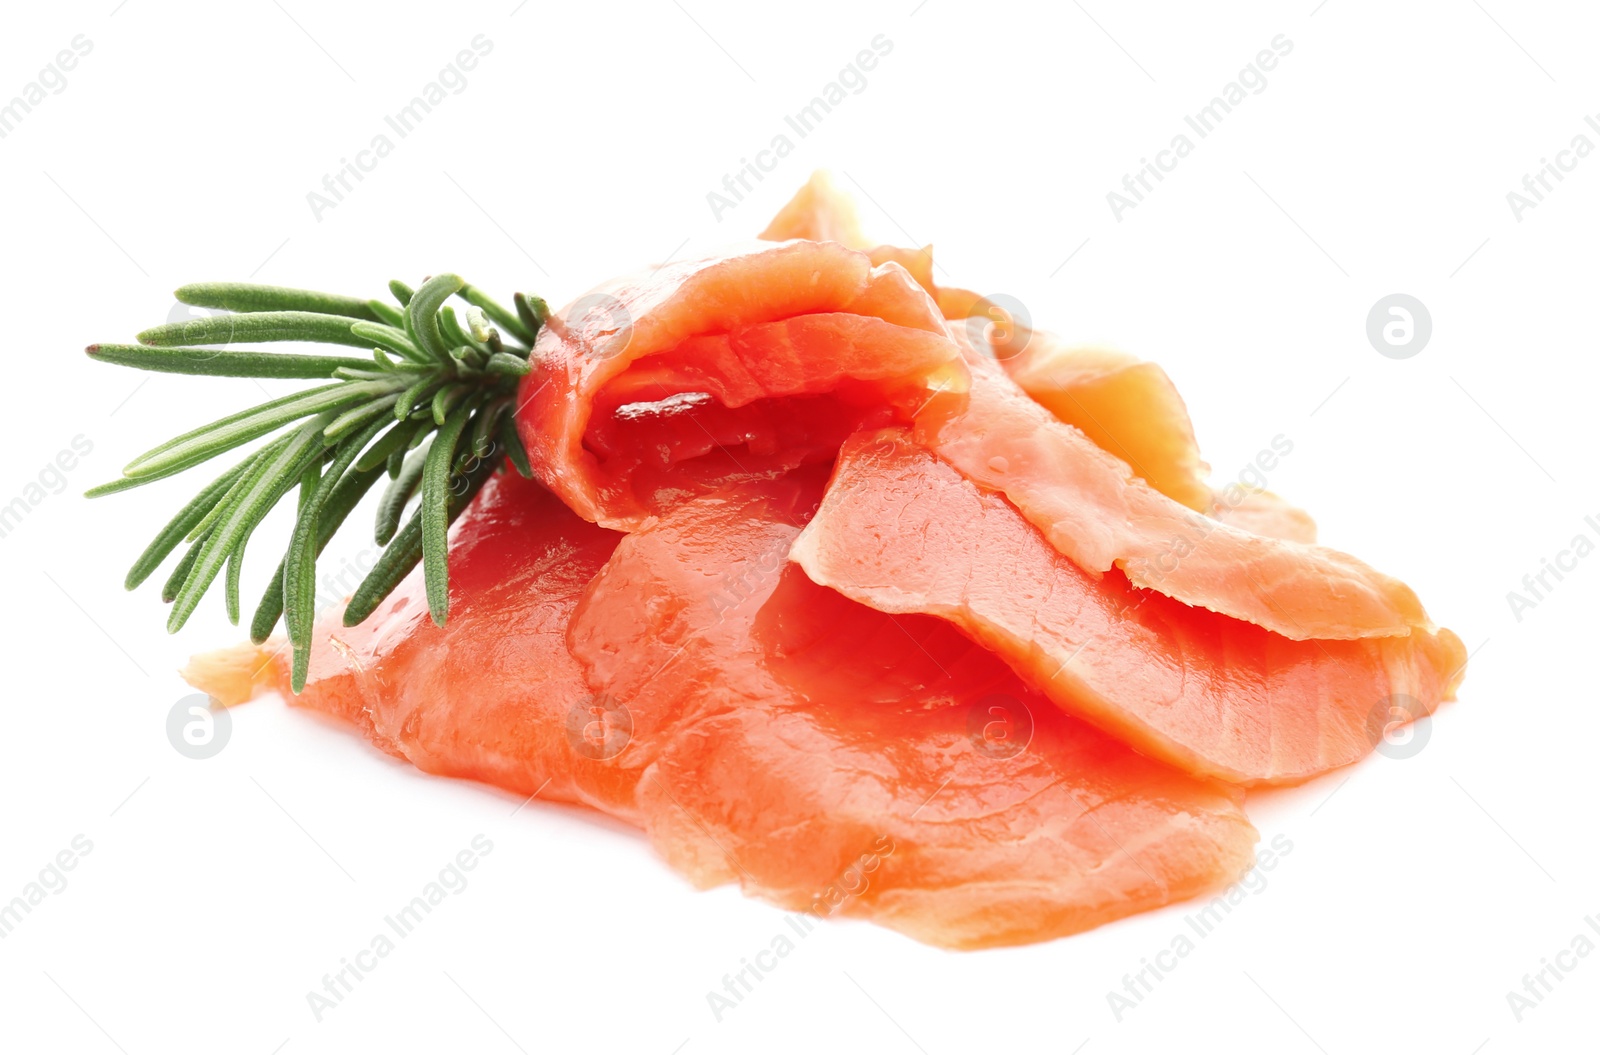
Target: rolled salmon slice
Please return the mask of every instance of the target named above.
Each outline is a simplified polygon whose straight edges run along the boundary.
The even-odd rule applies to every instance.
[[[867,917],[936,946],[975,948],[1044,940],[1224,886],[1250,867],[1256,834],[1241,810],[1238,790],[1190,776],[1146,757],[1064,713],[1027,687],[1002,662],[941,620],[876,612],[811,582],[784,558],[816,500],[821,480],[787,479],[740,486],[690,501],[624,539],[573,617],[571,647],[590,672],[590,688],[626,704],[635,740],[616,762],[639,774],[638,800],[650,837],[661,853],[702,887],[731,882],[793,911]]]
[[[932,403],[917,417],[916,439],[974,482],[1005,494],[1060,552],[1094,575],[1119,567],[1134,584],[1191,605],[1250,622],[1295,640],[1400,636],[1433,628],[1418,598],[1405,584],[1340,551],[1251,533],[1228,522],[1200,515],[1157,491],[1135,475],[1127,463],[1103,451],[1076,428],[1062,422],[1028,396],[992,361],[978,355],[968,359],[972,384],[967,398],[957,403]]]
[[[893,262],[875,265],[869,255],[832,242],[792,241],[779,244],[760,243],[618,280],[585,295],[551,318],[535,343],[532,372],[524,379],[517,426],[536,474],[581,517],[628,531],[687,497],[742,480],[770,478],[811,462],[828,461],[846,434],[873,421],[909,421],[915,412],[941,400],[959,400],[966,389],[966,366],[932,300],[905,269]]]
[[[790,553],[813,581],[886,613],[920,613],[945,618],[1008,660],[1024,679],[1064,709],[1101,727],[1147,754],[1195,773],[1247,785],[1293,783],[1359,759],[1373,749],[1396,711],[1416,719],[1453,696],[1467,656],[1460,640],[1448,630],[1355,640],[1294,641],[1245,621],[1190,607],[1134,585],[1114,569],[1096,578],[1062,555],[1000,494],[983,490],[915,443],[904,429],[861,434],[846,443],[821,508]]]

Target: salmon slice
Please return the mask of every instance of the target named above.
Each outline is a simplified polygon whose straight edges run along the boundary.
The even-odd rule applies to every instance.
[[[827,460],[851,429],[883,415],[902,422],[928,403],[960,398],[966,387],[966,367],[930,297],[903,268],[832,242],[793,241],[745,248],[619,280],[579,299],[540,331],[518,414],[519,431],[537,475],[583,517],[609,527],[631,529],[684,498],[741,480],[770,478],[815,460]]]
[[[951,335],[968,353],[983,354],[1000,362],[1020,388],[1062,421],[1080,429],[1095,445],[1128,463],[1135,473],[1160,492],[1190,508],[1255,534],[1303,543],[1316,542],[1315,523],[1309,515],[1275,495],[1254,490],[1238,496],[1208,486],[1209,466],[1202,460],[1188,408],[1167,373],[1156,364],[1113,350],[1073,346],[1055,334],[1022,325],[999,305],[972,290],[934,283],[931,246],[917,251],[879,245],[868,250],[874,264],[897,260],[933,298],[942,316],[951,323]],[[819,169],[759,236],[770,240],[804,238],[835,241],[864,250],[873,244],[862,232],[854,200]]]
[[[1029,327],[999,303],[962,290],[943,291],[939,302],[962,349],[998,362],[1022,390],[1061,421],[1077,428],[1099,447],[1126,462],[1150,486],[1187,507],[1208,515],[1215,511],[1217,498],[1206,480],[1210,467],[1202,460],[1188,409],[1168,375],[1157,365],[1114,350],[1073,346],[1057,335]]]
[[[308,682],[299,697],[289,693],[288,650],[250,649],[251,657],[231,653],[223,663],[203,657],[184,672],[191,684],[228,702],[238,702],[237,679],[229,680],[226,668],[251,662],[263,687],[278,689],[286,701],[352,723],[381,749],[433,774],[483,781],[527,797],[585,803],[637,824],[631,782],[621,782],[594,750],[576,750],[605,718],[566,642],[567,623],[582,591],[613,552],[620,536],[578,518],[541,486],[507,471],[491,479],[452,528],[450,546],[451,619],[443,629],[429,619],[424,584],[419,567],[360,626],[344,627],[340,605],[321,615],[316,626]]]
[[[1157,365],[1114,350],[1073,347],[1049,332],[1033,330],[1019,354],[1004,361],[1008,373],[1024,391],[1062,421],[1078,428],[1100,447],[1124,460],[1155,490],[1192,509],[1208,514],[1213,508],[1213,494],[1206,480],[1210,469],[1202,460],[1186,405],[1168,375]]]
[[[837,242],[850,248],[865,249],[871,244],[864,238],[853,198],[838,186],[826,170],[816,170],[757,237],[770,241],[783,241],[794,239]]]
[[[979,315],[982,311],[986,297],[974,291],[954,286],[941,286],[934,296],[935,301],[944,317],[951,322],[959,322]]]
[[[1157,763],[1064,713],[1030,690],[1000,661],[940,620],[875,612],[811,582],[784,558],[816,500],[821,480],[790,477],[694,499],[625,538],[583,599],[572,625],[572,651],[589,667],[591,688],[626,702],[634,739],[615,763],[639,775],[638,806],[658,851],[703,888],[731,881],[790,910],[866,917],[934,945],[971,949],[1061,936],[1227,884],[1251,866],[1256,833],[1241,811],[1239,792]]]
[[[769,242],[799,239],[837,242],[850,248],[866,251],[873,265],[880,265],[892,261],[902,266],[928,294],[936,295],[938,291],[932,272],[932,247],[909,249],[874,243],[863,234],[854,200],[834,182],[830,174],[818,169],[780,211],[758,237]]]
[[[918,251],[878,245],[868,252],[875,265],[892,259],[901,264],[932,297],[960,343],[998,360],[1021,388],[1063,421],[1079,428],[1097,445],[1129,463],[1151,486],[1186,506],[1206,514],[1213,512],[1213,497],[1185,404],[1163,369],[1124,353],[1073,347],[1053,334],[1029,328],[989,299],[969,290],[934,284],[931,246]],[[872,244],[862,232],[854,200],[820,169],[800,188],[759,237],[773,241],[796,238],[837,241],[852,248],[866,249]]]
[[[993,356],[1020,388],[1060,420],[1081,430],[1095,445],[1123,460],[1151,487],[1185,506],[1255,534],[1308,544],[1316,541],[1315,521],[1305,512],[1275,494],[1235,483],[1216,491],[1207,482],[1211,467],[1203,461],[1188,408],[1168,374],[1158,365],[1116,350],[1074,346],[1049,331],[1030,329],[992,348]],[[990,326],[987,332],[1004,334],[1006,330]]]
[[[1012,382],[998,365],[981,356],[970,358],[971,386],[967,400],[931,404],[917,417],[917,440],[980,485],[1004,493],[1058,550],[1092,574],[1120,567],[1132,582],[1188,604],[1242,619],[1296,640],[1400,636],[1433,628],[1411,588],[1348,555],[1332,549],[1257,535],[1185,508],[1136,477],[1127,463],[1102,450],[1076,428],[1059,421]]]
[[[1185,401],[1161,366],[1115,350],[1074,346],[1045,330],[1027,330],[1017,339],[994,348],[994,356],[1021,389],[1061,421],[1079,429],[1100,448],[1127,462],[1139,478],[1178,503],[1251,533],[1308,544],[1316,541],[1315,522],[1309,515],[1275,494],[1234,483],[1215,491],[1207,481],[1211,468],[1203,460]]]
[[[1274,493],[1261,490],[1244,490],[1235,496],[1224,493],[1218,496],[1214,516],[1223,522],[1247,532],[1267,537],[1307,544],[1316,543],[1317,531],[1315,521],[1310,515]]]
[[[1024,685],[1005,664],[938,619],[885,616],[812,583],[784,558],[823,487],[820,473],[803,473],[694,500],[625,539],[564,512],[550,495],[512,475],[494,479],[453,529],[451,620],[443,630],[427,619],[423,583],[414,573],[367,624],[344,629],[336,611],[318,622],[311,678],[300,697],[289,697],[287,660],[258,649],[200,661],[185,673],[202,691],[236,692],[252,668],[294,702],[354,724],[379,747],[429,772],[483,781],[523,795],[583,803],[645,829],[662,856],[702,887],[732,881],[791,910],[868,917],[928,943],[966,949],[1044,940],[1224,886],[1250,867],[1256,837],[1236,789],[1184,775],[1067,716]]]
[[[1292,641],[1253,624],[1185,606],[1157,593],[1136,589],[1116,570],[1095,578],[1059,553],[1002,495],[984,491],[913,442],[903,429],[860,434],[846,444],[820,510],[790,552],[812,580],[887,613],[926,613],[947,619],[996,652],[1054,702],[1147,753],[1194,773],[1248,785],[1293,783],[1361,758],[1374,748],[1395,707],[1417,718],[1452,696],[1467,657],[1459,639],[1449,631],[1343,641]]]

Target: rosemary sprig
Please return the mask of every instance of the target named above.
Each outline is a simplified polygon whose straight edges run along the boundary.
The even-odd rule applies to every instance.
[[[179,288],[179,301],[228,313],[146,329],[135,344],[96,344],[86,350],[94,360],[150,371],[193,375],[322,380],[330,382],[257,405],[177,436],[130,461],[119,479],[89,490],[95,498],[166,478],[268,436],[272,437],[206,486],[176,514],[137,558],[124,581],[129,591],[143,584],[182,543],[188,543],[162,588],[162,599],[171,604],[168,631],[179,630],[220,575],[229,616],[238,622],[240,573],[247,544],[268,512],[293,492],[298,495],[294,527],[281,561],[251,620],[251,639],[262,643],[283,618],[293,653],[291,687],[298,693],[307,679],[315,606],[315,561],[364,495],[386,474],[392,481],[379,503],[374,535],[384,550],[346,608],[346,626],[365,620],[420,560],[432,619],[441,627],[449,616],[447,529],[487,479],[507,461],[526,478],[533,475],[513,421],[517,380],[529,372],[529,352],[549,310],[542,299],[517,293],[509,310],[453,274],[432,276],[415,289],[395,280],[388,286],[396,303],[254,284],[206,283]],[[368,350],[372,358],[278,352],[231,346],[286,341],[321,343]],[[461,319],[447,301],[453,296],[467,302]],[[417,508],[402,528],[405,510],[414,498]]]

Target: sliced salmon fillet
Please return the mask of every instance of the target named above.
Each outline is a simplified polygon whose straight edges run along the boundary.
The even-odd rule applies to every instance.
[[[592,807],[644,829],[659,853],[701,887],[731,882],[796,912],[863,916],[946,948],[984,948],[1062,936],[1231,883],[1255,862],[1241,785],[1292,783],[1365,755],[1397,711],[1416,718],[1452,696],[1466,659],[1459,638],[1432,627],[1410,590],[1343,554],[1313,546],[1310,518],[1272,494],[1241,490],[1224,502],[1205,487],[1188,415],[1165,373],[1125,356],[1079,350],[990,314],[983,297],[934,283],[931,252],[866,243],[847,197],[815,178],[754,244],[600,286],[548,320],[536,345],[516,424],[543,487],[508,474],[493,479],[450,533],[450,624],[432,624],[419,569],[355,629],[335,610],[318,619],[306,691],[289,698],[287,657],[252,645],[197,659],[185,677],[231,704],[267,689],[356,726],[377,746],[426,770]],[[963,324],[975,314],[1005,325],[1002,336]]]
[[[931,944],[969,948],[1045,940],[1220,887],[1250,868],[1256,832],[1242,812],[1239,790],[1184,775],[1061,713],[993,656],[938,619],[886,616],[809,581],[784,558],[821,491],[823,476],[803,473],[693,500],[624,539],[565,512],[538,488],[510,475],[492,481],[454,528],[451,621],[443,630],[428,620],[421,577],[411,576],[368,623],[347,630],[334,612],[318,623],[311,678],[300,697],[289,697],[284,657],[258,653],[286,700],[350,721],[381,748],[429,772],[489,782],[519,794],[586,804],[645,829],[662,856],[702,887],[732,881],[791,910],[868,917]],[[199,689],[237,689],[242,656],[199,663],[188,672]]]
[[[1061,421],[1079,429],[1100,448],[1127,462],[1134,473],[1156,490],[1187,507],[1254,534],[1309,544],[1316,541],[1315,521],[1308,514],[1274,493],[1236,483],[1215,490],[1208,482],[1211,467],[1202,460],[1189,410],[1171,379],[1159,365],[1116,350],[1074,346],[1048,331],[1033,329],[994,350],[996,358],[1021,389]]]
[[[958,343],[1000,361],[1021,388],[1063,421],[1076,426],[1100,447],[1122,459],[1157,490],[1201,513],[1213,512],[1213,496],[1185,404],[1162,368],[1121,352],[1071,346],[1061,338],[1011,317],[1000,304],[967,289],[938,286],[933,279],[931,246],[918,251],[878,245],[868,250],[874,265],[893,260],[901,264],[930,293]],[[770,240],[798,238],[837,241],[852,248],[867,249],[872,244],[862,232],[854,200],[820,169],[800,188],[759,237]]]
[[[1226,884],[1251,866],[1256,832],[1241,812],[1239,792],[1146,759],[1029,691],[1003,663],[940,620],[875,612],[811,582],[783,559],[819,492],[818,483],[791,478],[748,484],[688,502],[624,539],[583,600],[572,626],[572,650],[591,670],[591,687],[627,702],[635,741],[616,761],[639,774],[639,807],[653,842],[668,860],[703,887],[731,882],[789,909],[867,917],[935,945],[973,949],[1065,935]]]
[[[353,723],[379,748],[433,774],[477,780],[544,800],[582,802],[637,824],[630,781],[621,780],[603,759],[576,751],[605,701],[595,698],[565,642],[570,615],[582,591],[611,554],[621,536],[578,518],[543,488],[510,472],[493,477],[452,528],[450,547],[451,618],[442,629],[429,618],[421,568],[410,574],[367,620],[355,627],[342,626],[342,606],[335,606],[317,619],[308,682],[298,697],[289,692],[287,648],[255,650],[255,658],[232,656],[234,667],[248,660],[288,702]],[[239,696],[223,665],[201,658],[184,675],[202,691]]]
[[[1192,509],[1208,514],[1213,508],[1213,494],[1207,482],[1209,467],[1203,462],[1185,403],[1167,374],[1157,365],[1121,352],[1104,349],[1074,347],[1047,331],[1033,330],[1018,355],[1005,359],[1006,371],[1026,393],[1066,423],[1077,427],[1099,446],[1124,460],[1155,490]]]
[[[1467,656],[1458,638],[1449,631],[1343,641],[1293,641],[1247,622],[1186,606],[1158,593],[1136,589],[1116,570],[1095,578],[1063,556],[1002,496],[979,488],[916,444],[903,429],[860,434],[846,444],[821,508],[790,553],[813,580],[884,612],[932,614],[951,621],[996,652],[1053,701],[1151,755],[1198,774],[1249,785],[1293,783],[1363,757],[1374,748],[1397,698],[1408,715],[1419,718],[1453,695]]]
[[[1119,351],[1072,345],[1060,337],[1012,318],[1004,305],[958,289],[939,299],[959,343],[969,355],[979,354],[999,362],[1019,388],[1063,422],[1079,429],[1096,445],[1127,463],[1137,476],[1159,492],[1208,516],[1216,510],[1216,497],[1206,480],[1210,467],[1202,460],[1186,405],[1168,375],[1159,366]]]
[[[1247,532],[1263,536],[1307,544],[1316,543],[1317,533],[1315,521],[1308,513],[1272,492],[1261,490],[1247,490],[1236,496],[1218,496],[1214,516],[1223,522]]]
[[[944,317],[951,322],[963,321],[981,314],[986,297],[975,291],[953,286],[941,286],[934,295],[934,299]]]
[[[540,332],[518,414],[519,432],[538,476],[582,516],[606,526],[629,530],[687,497],[739,480],[772,477],[813,461],[826,461],[852,426],[877,416],[906,421],[919,408],[965,392],[966,367],[931,299],[905,270],[893,262],[875,266],[867,254],[830,242],[792,241],[775,245],[763,243],[621,279],[582,297]]]
[[[854,200],[820,169],[797,192],[759,237],[774,240],[801,238],[837,241],[853,248],[867,249],[875,264],[895,259],[929,292],[951,329],[951,337],[970,354],[984,354],[1000,363],[1020,388],[1064,422],[1076,426],[1099,447],[1121,459],[1155,489],[1187,507],[1256,534],[1303,543],[1316,542],[1315,524],[1309,515],[1275,495],[1255,490],[1237,497],[1208,486],[1209,466],[1203,461],[1187,407],[1167,373],[1156,364],[1113,350],[1072,345],[1061,337],[1010,318],[1002,306],[972,290],[934,283],[931,247],[916,250],[874,245],[862,232]]]
[[[1180,601],[1254,623],[1295,640],[1399,636],[1433,629],[1419,600],[1408,586],[1339,551],[1255,534],[1188,509],[1137,478],[1127,463],[1100,449],[1078,429],[1061,422],[1023,392],[998,365],[980,356],[969,359],[971,385],[968,398],[953,404],[933,403],[917,417],[917,440],[980,485],[1004,493],[1061,553],[1095,575],[1119,566],[1133,583]]]
[[[853,198],[839,187],[826,170],[817,170],[785,205],[758,237],[769,242],[799,239],[837,242],[850,248],[866,251],[874,266],[893,261],[899,264],[932,296],[938,293],[932,270],[932,247],[909,249],[874,243],[864,235]]]
[[[1185,403],[1171,379],[1159,365],[1116,350],[1072,345],[1049,331],[1029,329],[1007,345],[996,348],[994,356],[1021,389],[1061,421],[1079,429],[1100,448],[1125,461],[1151,487],[1182,505],[1255,534],[1308,544],[1316,541],[1315,523],[1309,515],[1273,493],[1233,484],[1215,490],[1208,482],[1211,468],[1201,457],[1195,431]]]
[[[794,239],[837,242],[850,248],[863,249],[870,245],[863,235],[853,198],[839,187],[827,170],[816,170],[774,217],[758,237],[770,241],[783,241]]]

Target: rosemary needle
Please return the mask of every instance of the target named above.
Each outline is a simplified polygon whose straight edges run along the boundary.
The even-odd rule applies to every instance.
[[[264,642],[282,617],[293,649],[291,684],[298,693],[307,679],[315,608],[316,560],[361,499],[392,466],[396,476],[379,503],[376,536],[385,549],[346,607],[347,626],[366,618],[420,561],[431,615],[442,626],[449,615],[447,529],[487,479],[508,462],[525,477],[532,474],[513,419],[518,383],[529,371],[530,350],[549,310],[539,297],[517,293],[509,310],[454,274],[443,273],[412,287],[395,280],[388,285],[393,302],[251,283],[199,283],[178,289],[182,303],[224,312],[144,330],[135,344],[95,344],[86,351],[96,361],[158,373],[325,381],[219,419],[171,439],[130,461],[120,478],[86,492],[96,498],[162,479],[263,440],[185,504],[139,555],[126,575],[125,588],[136,589],[187,540],[160,593],[170,605],[169,631],[179,630],[218,577],[222,577],[228,617],[238,622],[240,575],[247,546],[269,511],[296,493],[295,521],[278,567],[251,620],[251,639]],[[363,351],[370,355],[281,352],[251,346],[279,342],[307,342]],[[446,302],[453,296],[467,302],[462,319]],[[405,510],[414,498],[417,508],[401,528]]]

